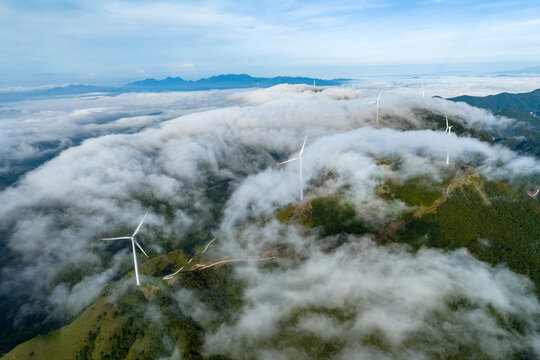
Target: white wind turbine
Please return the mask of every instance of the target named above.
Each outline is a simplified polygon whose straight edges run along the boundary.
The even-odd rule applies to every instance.
[[[379,103],[382,91],[380,91],[376,100],[377,101],[371,102],[369,103],[372,104],[376,104],[376,119],[377,125],[379,122]]]
[[[425,96],[425,91],[423,83],[423,79],[422,81],[422,84],[420,92],[421,92],[422,98],[426,97]]]
[[[142,225],[145,218],[148,214],[148,210],[138,225],[132,236],[128,236],[111,238],[102,238],[101,240],[107,241],[120,240],[131,240],[132,246],[134,266],[135,270],[137,287],[138,286],[140,286],[140,282],[139,278],[137,260],[136,256],[135,245],[141,250],[144,255],[148,258],[148,256],[137,241],[136,242],[135,237],[138,233]]]
[[[451,129],[453,126],[454,125],[449,126],[448,118],[447,113],[448,112],[445,112],[446,124],[445,134],[446,133],[451,134]],[[447,152],[446,164],[448,165],[449,163],[449,152]]]
[[[302,156],[305,146],[307,138],[307,136],[306,135],[302,146],[302,147],[298,156],[294,158],[281,162],[277,163],[277,165],[279,165],[291,162],[298,160],[299,161],[299,165],[300,185],[300,201],[303,201],[303,191],[302,164]]]

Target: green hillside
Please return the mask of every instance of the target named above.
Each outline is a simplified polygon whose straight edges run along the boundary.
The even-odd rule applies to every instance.
[[[377,239],[380,243],[395,242],[411,244],[415,249],[425,246],[446,249],[466,248],[480,260],[494,265],[505,264],[514,271],[530,277],[540,290],[540,227],[538,223],[540,216],[540,206],[539,202],[501,182],[480,178],[472,167],[459,168],[452,178],[448,177],[438,183],[426,178],[413,178],[402,184],[390,182],[381,185],[379,193],[382,198],[402,201],[418,210],[405,214],[400,220],[391,222],[384,228],[369,230],[378,232]],[[363,234],[368,231],[354,210],[354,206],[342,197],[330,196],[315,199],[298,206],[291,205],[283,209],[276,214],[277,219],[285,223],[296,222],[307,228],[316,228],[324,235],[332,235],[342,233]],[[335,219],[331,223],[328,218]]]
[[[181,252],[172,252],[144,263],[140,268],[141,275],[146,275],[143,281],[146,285],[136,288],[132,282],[133,272],[126,275],[124,281],[111,284],[93,304],[71,323],[46,335],[39,336],[18,346],[1,359],[109,359],[154,359],[171,354],[175,348],[179,349],[184,359],[200,359],[203,331],[208,330],[228,320],[233,313],[242,305],[242,284],[233,278],[231,266],[215,267],[202,271],[186,272],[172,280],[166,281],[160,279],[167,267],[186,265],[187,261]],[[201,324],[195,322],[190,313],[175,306],[175,298],[180,290],[190,291],[214,313],[221,315],[212,322]]]
[[[540,118],[536,116],[529,113],[525,113],[521,111],[511,108],[509,108],[494,114],[497,115],[515,119],[522,122],[528,123],[538,130],[540,130]]]
[[[415,249],[425,246],[446,249],[466,248],[478,259],[494,265],[505,264],[514,271],[530,277],[536,285],[537,292],[540,288],[540,227],[538,223],[540,216],[540,206],[538,201],[513,191],[509,186],[499,182],[478,180],[475,182],[462,185],[457,189],[433,212],[406,224],[395,233],[389,236],[393,241],[410,243]]]
[[[447,99],[458,102],[464,102],[470,105],[488,110],[497,115],[517,120],[517,123],[505,128],[496,141],[501,143],[513,150],[525,154],[536,156],[540,156],[540,88],[531,92],[515,94],[505,93],[483,97],[461,96]]]

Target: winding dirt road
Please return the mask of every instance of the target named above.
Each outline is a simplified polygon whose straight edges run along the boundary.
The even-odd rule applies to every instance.
[[[195,257],[201,255],[205,253],[210,245],[217,239],[213,238],[205,247],[204,250],[194,256],[194,257],[190,258],[188,262],[182,266],[175,272],[171,274],[164,276],[162,280],[171,280],[176,276],[181,273],[185,273],[195,271],[202,270],[218,265],[235,262],[244,262],[261,261],[265,261],[275,259],[279,256],[267,256],[270,254],[267,252],[262,254],[258,257],[250,258],[246,258],[232,259],[225,257],[220,260],[214,261],[208,261],[201,263],[196,263],[192,265],[188,270],[184,268],[193,261]]]

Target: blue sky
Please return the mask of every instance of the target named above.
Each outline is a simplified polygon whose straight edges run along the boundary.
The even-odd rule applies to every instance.
[[[247,73],[260,76],[286,75],[333,76],[385,69],[419,72],[459,69],[482,70],[540,66],[540,2],[533,0],[497,1],[433,0],[409,1],[372,0],[300,1],[289,0],[231,1],[180,1],[104,0],[82,1],[48,0],[0,0],[0,86],[37,85],[56,83],[88,83],[117,85],[131,80],[151,77],[180,76],[189,80],[221,73]]]

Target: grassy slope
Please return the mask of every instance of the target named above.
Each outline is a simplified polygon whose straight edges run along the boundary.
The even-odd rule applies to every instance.
[[[122,324],[115,319],[111,319],[111,315],[107,315],[104,319],[103,316],[99,322],[95,320],[106,311],[107,305],[105,298],[100,298],[92,305],[80,316],[69,325],[52,332],[46,335],[36,337],[18,346],[2,358],[6,360],[27,359],[75,359],[80,350],[84,347],[87,337],[90,332],[95,332],[99,324],[108,329]]]
[[[123,280],[129,280],[123,285],[119,283],[110,285],[95,302],[70,324],[44,335],[32,339],[18,346],[1,359],[154,359],[158,357],[170,355],[173,346],[181,349],[183,358],[188,359],[202,359],[201,352],[203,326],[192,319],[191,314],[184,313],[175,305],[174,296],[181,289],[188,289],[194,292],[199,299],[212,310],[219,314],[217,322],[226,321],[232,313],[242,305],[241,295],[243,286],[232,278],[230,266],[215,267],[204,271],[183,273],[174,280],[165,282],[161,280],[162,275],[187,263],[188,259],[181,251],[175,251],[147,261],[139,267],[141,275],[156,276],[143,278],[143,286],[136,288],[131,283],[133,272],[127,273]],[[208,328],[212,328],[213,324],[203,324]],[[155,309],[154,314],[147,309]],[[196,256],[192,264],[197,262]],[[165,338],[168,345],[164,345]]]

